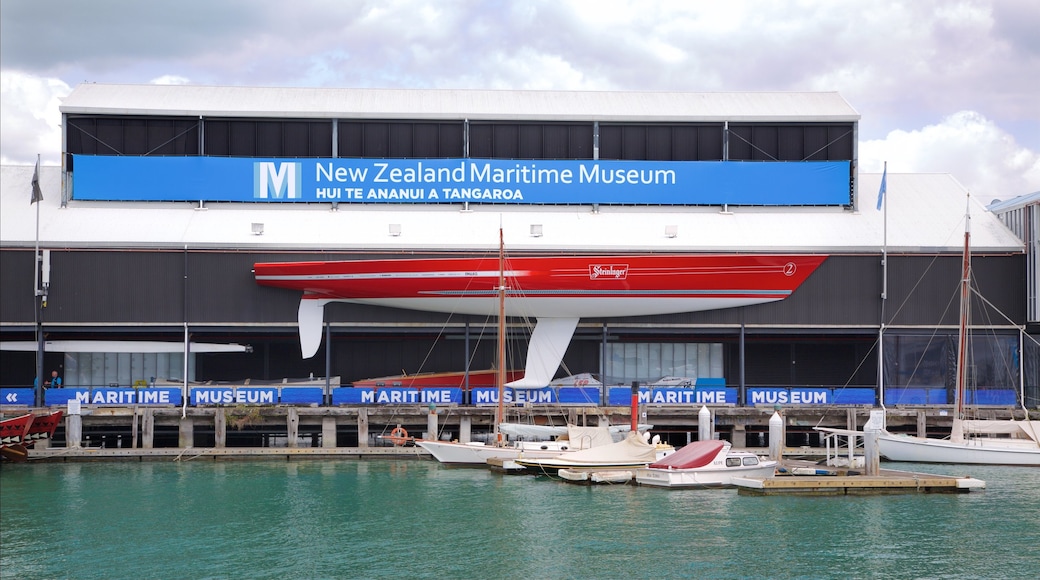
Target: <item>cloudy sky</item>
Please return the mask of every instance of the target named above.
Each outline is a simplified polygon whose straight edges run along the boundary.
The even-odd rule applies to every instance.
[[[45,163],[57,164],[61,147],[59,103],[78,83],[176,83],[259,86],[714,91],[839,91],[860,114],[860,168],[878,172],[886,160],[892,173],[950,173],[984,201],[1040,191],[1040,3],[1035,0],[824,0],[757,1],[539,0],[491,1],[465,0],[177,0],[4,0],[0,5],[0,163],[32,164],[40,152]]]

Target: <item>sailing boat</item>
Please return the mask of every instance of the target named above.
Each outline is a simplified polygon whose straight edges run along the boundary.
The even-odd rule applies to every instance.
[[[525,431],[524,426],[507,425],[504,421],[504,406],[506,379],[505,348],[505,302],[506,292],[504,243],[503,230],[499,229],[499,277],[496,289],[498,301],[497,340],[497,357],[498,363],[496,384],[498,388],[496,413],[493,429],[493,445],[487,445],[481,442],[471,442],[419,440],[415,443],[432,454],[438,461],[445,464],[486,466],[489,459],[504,460],[514,460],[521,457],[548,458],[570,451],[614,443],[608,427],[579,427],[571,424],[566,427],[566,437],[540,441],[518,441],[508,444],[505,436],[507,432],[519,433]]]
[[[968,335],[971,286],[970,199],[966,217],[960,286],[960,307],[958,333],[953,424],[949,440],[889,433],[883,426],[883,412],[878,427],[878,450],[880,455],[888,460],[910,462],[1040,466],[1040,421],[1029,420],[1027,411],[1025,420],[970,420],[965,417],[964,403],[968,371]]]

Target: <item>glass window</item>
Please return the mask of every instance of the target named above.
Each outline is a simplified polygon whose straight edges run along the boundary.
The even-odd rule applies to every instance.
[[[130,387],[136,382],[143,381],[149,384],[154,380],[176,382],[183,382],[184,377],[183,353],[66,353],[64,358],[65,386],[72,388],[106,387],[112,385],[123,387]],[[189,353],[188,377],[190,381],[195,379],[195,353]]]
[[[605,345],[603,356],[606,375],[603,382],[608,385],[628,385],[635,381],[642,383],[652,383],[664,377],[709,378],[724,378],[723,348],[721,343],[613,343]]]

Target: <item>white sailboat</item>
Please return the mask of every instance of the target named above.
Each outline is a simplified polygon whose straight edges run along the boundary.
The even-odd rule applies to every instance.
[[[493,430],[494,440],[490,445],[480,442],[417,440],[416,444],[430,453],[439,462],[452,465],[486,466],[489,460],[514,460],[520,458],[551,458],[563,453],[614,443],[611,429],[605,425],[597,427],[581,427],[574,425],[559,427],[504,423],[504,404],[506,380],[505,349],[505,302],[506,290],[504,246],[503,232],[500,228],[499,261],[499,282],[497,288],[499,304],[497,338],[498,375],[496,381],[498,389],[498,400]],[[508,442],[506,434],[517,436],[533,436],[540,440],[528,441],[521,440]]]
[[[966,217],[960,288],[960,309],[958,333],[953,423],[950,437],[946,439],[913,436],[891,433],[882,425],[866,427],[878,429],[878,453],[887,460],[909,462],[1040,466],[1040,421],[1030,420],[1026,410],[1026,420],[971,420],[965,417],[965,391],[968,373],[968,335],[971,286],[970,204]]]

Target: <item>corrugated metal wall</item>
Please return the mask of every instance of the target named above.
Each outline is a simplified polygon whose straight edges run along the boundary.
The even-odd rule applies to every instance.
[[[254,262],[344,259],[342,255],[319,253],[269,253],[204,251],[98,251],[51,250],[51,287],[46,320],[55,324],[98,325],[126,324],[163,326],[188,324],[257,327],[296,323],[299,295],[294,292],[258,286],[251,270]],[[879,255],[831,256],[791,297],[780,302],[718,311],[607,320],[608,326],[645,325],[816,327],[823,328],[877,326],[881,320],[882,272]],[[959,256],[890,256],[885,317],[887,325],[915,325],[956,324],[956,290],[960,267]],[[1025,255],[975,257],[973,264],[975,281],[985,298],[1017,324],[1025,323]],[[33,324],[31,280],[32,250],[3,250],[0,254],[0,314],[5,325]],[[334,303],[327,312],[331,322],[425,325],[442,325],[447,315]],[[972,317],[979,324],[1008,325],[997,313],[978,309]],[[456,318],[459,324],[472,319]]]
[[[254,262],[369,258],[386,256],[314,252],[132,251],[96,251],[51,250],[51,297],[44,318],[49,339],[91,338],[180,340],[186,311],[193,341],[238,342],[253,346],[254,352],[231,355],[197,355],[197,374],[207,380],[273,379],[325,374],[324,346],[313,359],[301,359],[296,329],[298,293],[256,285],[251,271]],[[737,309],[627,319],[585,320],[567,351],[564,372],[598,372],[602,333],[595,325],[606,322],[610,342],[708,342],[724,344],[727,378],[734,384],[739,378],[739,336],[744,325],[748,385],[872,385],[876,371],[874,344],[881,315],[881,267],[878,255],[831,256],[788,300]],[[336,303],[328,306],[326,319],[334,323],[331,370],[345,381],[399,373],[430,372],[463,369],[468,355],[471,369],[491,368],[495,355],[490,319]],[[953,255],[936,258],[928,256],[890,256],[886,318],[892,327],[934,327],[937,320],[952,327],[956,322],[956,291],[961,259]],[[32,340],[33,322],[31,286],[32,250],[0,249],[0,305],[2,340]],[[978,257],[973,261],[976,283],[987,298],[1019,325],[1025,318],[1024,255]],[[32,380],[32,353],[5,353],[0,382],[13,384]],[[975,325],[1009,325],[993,312],[976,307]],[[470,353],[464,348],[464,326],[470,322]],[[510,367],[523,366],[523,354],[517,352]]]

